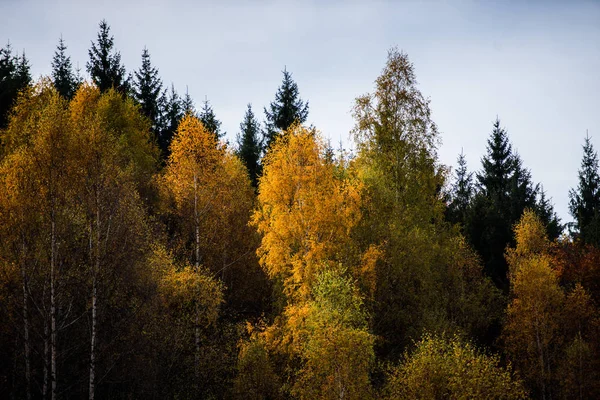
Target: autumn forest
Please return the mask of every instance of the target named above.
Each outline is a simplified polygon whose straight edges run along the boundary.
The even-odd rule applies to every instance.
[[[164,85],[147,49],[143,49],[140,69],[126,72],[107,22],[103,20],[90,48],[86,80],[73,66],[62,37],[54,53],[51,76],[32,79],[26,54],[15,54],[9,44],[0,49],[0,398],[13,399],[448,399],[600,399],[600,180],[597,154],[588,137],[582,137],[582,159],[577,186],[568,192],[573,223],[562,224],[540,183],[534,182],[525,162],[513,148],[502,121],[491,115],[486,154],[481,155],[481,164],[470,171],[461,153],[456,170],[441,163],[437,154],[441,139],[426,96],[418,89],[417,70],[403,50],[390,48],[371,92],[349,100],[355,124],[350,134],[356,150],[335,149],[317,127],[306,124],[310,110],[290,72],[285,69],[273,102],[258,112],[249,104],[234,144],[225,140],[219,119],[207,99],[198,111],[192,98]]]

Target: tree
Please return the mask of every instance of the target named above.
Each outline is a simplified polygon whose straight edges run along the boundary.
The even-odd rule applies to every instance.
[[[126,75],[125,67],[121,63],[121,58],[120,53],[114,50],[114,37],[110,35],[110,27],[104,19],[99,23],[99,30],[97,39],[97,43],[92,42],[92,46],[88,51],[90,59],[86,64],[86,68],[96,86],[103,92],[113,88],[123,94],[129,93],[130,87],[129,79]]]
[[[70,104],[70,114],[76,150],[72,158],[78,174],[73,181],[74,192],[73,197],[79,206],[77,222],[82,230],[78,235],[85,273],[84,286],[88,290],[86,303],[89,318],[88,339],[86,343],[88,350],[88,398],[105,397],[111,389],[109,385],[103,387],[100,377],[110,374],[117,380],[121,371],[110,366],[120,359],[119,353],[127,351],[130,325],[124,321],[135,321],[144,286],[147,255],[150,250],[150,236],[141,195],[153,174],[157,155],[151,143],[149,125],[132,100],[111,89],[103,93],[96,87],[83,84]]]
[[[195,107],[194,102],[189,93],[186,85],[186,92],[181,104],[182,109],[184,114],[186,115],[188,114],[196,116],[197,114]]]
[[[242,123],[240,123],[240,132],[237,137],[238,147],[237,154],[243,162],[247,169],[253,186],[256,188],[258,184],[258,178],[260,171],[261,142],[259,138],[260,126],[252,110],[251,104],[248,104],[244,119]]]
[[[152,310],[155,321],[148,328],[156,342],[151,343],[157,346],[151,358],[160,357],[161,363],[157,363],[157,373],[159,378],[150,392],[164,397],[175,396],[179,398],[197,398],[198,394],[207,395],[206,379],[198,380],[198,376],[204,378],[210,374],[211,369],[216,369],[215,363],[210,361],[211,345],[211,336],[218,321],[224,301],[223,284],[204,268],[197,269],[188,263],[178,264],[171,255],[161,244],[155,244],[148,263],[155,276],[157,285],[156,308]],[[200,339],[200,346],[204,354],[198,355],[195,350],[196,339]],[[155,363],[147,363],[147,367]],[[219,354],[222,358],[225,354]]]
[[[540,185],[538,191],[539,195],[538,200],[534,207],[537,214],[546,227],[547,234],[550,239],[558,239],[563,231],[564,225],[560,223],[560,219],[554,209],[551,199],[548,199],[542,185]]]
[[[598,173],[598,156],[592,144],[589,136],[586,136],[583,148],[583,155],[579,177],[578,188],[569,190],[569,205],[570,213],[574,218],[579,237],[584,243],[591,244],[596,246],[600,245],[600,177]]]
[[[510,359],[521,372],[534,392],[542,398],[551,398],[555,388],[556,370],[556,359],[561,339],[560,329],[561,325],[561,311],[564,305],[564,294],[558,283],[558,277],[551,265],[552,260],[549,253],[549,241],[546,235],[545,228],[538,216],[529,209],[523,215],[519,223],[515,226],[516,247],[508,249],[506,257],[509,265],[511,301],[507,310],[507,319],[502,336]]]
[[[150,55],[146,47],[142,53],[142,64],[139,70],[134,72],[133,93],[134,99],[139,103],[142,114],[146,116],[150,121],[152,130],[154,133],[156,142],[159,143],[159,133],[162,127],[162,117],[163,103],[165,94],[162,91],[162,82],[158,74],[158,70],[151,65]]]
[[[52,87],[48,80],[36,85],[36,96],[21,96],[17,105],[18,109],[29,108],[32,114],[13,114],[13,119],[24,117],[23,126],[27,128],[19,134],[29,136],[31,140],[5,158],[3,168],[3,194],[0,201],[3,210],[9,218],[4,220],[6,248],[13,250],[2,255],[20,267],[23,291],[22,306],[24,340],[25,384],[27,398],[31,396],[33,377],[37,376],[43,379],[42,394],[56,400],[58,393],[59,330],[69,314],[63,310],[69,300],[69,295],[63,290],[66,259],[70,256],[68,252],[69,235],[74,232],[68,228],[68,218],[71,208],[68,180],[68,157],[72,152],[70,148],[70,134],[66,101]],[[39,374],[34,369],[33,346],[34,334],[41,336],[44,343],[44,353],[40,356],[43,366],[43,373]],[[29,312],[31,305],[36,305],[41,315]],[[35,97],[43,98],[39,103]],[[37,330],[41,325],[43,333]],[[43,268],[34,268],[41,264]]]
[[[498,356],[488,354],[476,348],[473,344],[458,337],[447,338],[429,335],[425,335],[422,339],[416,343],[416,348],[411,352],[406,353],[401,364],[390,371],[385,391],[386,398],[393,399],[489,398],[502,399],[527,399],[527,394],[522,384],[515,376],[510,365],[506,368],[502,367]]]
[[[207,130],[215,135],[217,139],[221,139],[225,133],[220,131],[221,122],[217,119],[211,106],[209,102],[206,98],[199,114],[199,118]]]
[[[59,94],[69,100],[73,97],[77,89],[81,83],[73,70],[70,56],[67,56],[65,52],[67,48],[61,35],[52,62],[52,79],[55,87]]]
[[[171,142],[181,120],[183,118],[186,105],[183,104],[179,96],[175,90],[173,83],[168,96],[164,102],[164,109],[162,113],[163,116],[162,129],[159,136],[158,142],[163,158],[167,159],[170,153],[170,148]]]
[[[273,282],[275,293],[275,312],[277,316],[272,324],[261,333],[266,347],[283,382],[292,381],[294,385],[285,389],[285,393],[303,398],[347,396],[354,398],[369,394],[369,373],[373,354],[371,337],[366,328],[367,317],[362,308],[362,298],[355,282],[363,277],[376,255],[359,253],[349,234],[360,218],[361,184],[354,174],[342,164],[337,164],[325,158],[326,145],[317,132],[294,123],[285,134],[276,139],[264,159],[264,173],[259,179],[258,206],[251,221],[263,237],[258,251],[261,265]]]
[[[447,212],[448,220],[453,223],[458,223],[464,226],[474,193],[473,176],[473,172],[468,172],[466,159],[464,153],[461,152],[458,158],[458,167],[455,174],[455,182],[451,188],[450,199]]]
[[[477,192],[473,198],[470,215],[468,215],[465,232],[470,242],[482,258],[486,274],[491,277],[499,288],[508,291],[507,265],[503,255],[507,245],[514,245],[512,226],[520,220],[525,208],[537,211],[543,216],[548,234],[554,239],[560,234],[561,226],[551,204],[540,190],[540,186],[533,184],[530,171],[523,166],[522,160],[518,153],[513,152],[506,130],[501,127],[498,117],[493,126],[493,130],[487,142],[487,153],[482,159],[482,170],[477,173]]]
[[[259,181],[258,207],[252,218],[252,222],[262,236],[261,244],[258,250],[261,265],[271,279],[282,283],[283,291],[290,302],[296,302],[309,297],[312,285],[318,274],[328,264],[335,265],[339,263],[358,269],[359,265],[351,256],[352,245],[348,233],[360,217],[360,183],[351,176],[337,176],[334,164],[328,163],[323,159],[324,142],[312,131],[294,124],[286,133],[286,137],[277,138],[264,160],[264,172]]]
[[[441,189],[444,185],[446,171],[436,158],[439,136],[436,125],[432,120],[429,103],[418,89],[413,65],[406,54],[394,48],[389,51],[386,66],[375,82],[375,92],[356,98],[354,113],[356,123],[354,132],[359,151],[355,164],[365,185],[363,216],[353,235],[363,252],[370,245],[380,250],[382,256],[372,267],[370,297],[373,313],[373,333],[381,337],[377,349],[383,357],[394,359],[400,356],[403,348],[422,335],[423,331],[446,331],[471,324],[465,310],[470,309],[472,315],[492,315],[491,307],[496,296],[483,277],[475,257],[470,252],[456,229],[445,222],[444,215],[446,207]],[[468,281],[476,296],[457,296]]]
[[[20,57],[12,54],[12,49],[9,42],[4,48],[0,48],[0,129],[6,128],[8,122],[10,109],[12,108],[17,98],[18,93],[31,83],[30,67],[24,51]]]
[[[278,89],[275,96],[275,101],[271,102],[269,109],[265,108],[264,111],[267,119],[266,126],[266,148],[270,147],[277,135],[286,130],[295,122],[302,124],[307,120],[309,107],[308,102],[303,102],[299,95],[298,85],[292,79],[291,73],[284,69],[282,85]]]
[[[265,278],[256,259],[257,234],[247,225],[254,205],[254,193],[248,176],[241,161],[226,147],[217,145],[216,136],[209,132],[197,117],[187,114],[181,122],[171,145],[171,153],[161,181],[161,187],[165,220],[170,221],[168,227],[173,233],[169,245],[177,259],[198,267],[202,265],[226,284],[225,296],[228,306],[254,313],[262,301],[265,290]]]
[[[320,272],[312,289],[312,299],[300,312],[305,319],[296,326],[289,328],[295,331],[303,364],[297,374],[297,379],[292,390],[293,394],[302,399],[371,399],[370,373],[374,364],[373,337],[368,331],[368,316],[364,309],[363,300],[352,279],[344,275],[342,270],[330,269]],[[291,307],[286,313],[293,315],[294,311]],[[298,318],[292,321],[302,321]]]

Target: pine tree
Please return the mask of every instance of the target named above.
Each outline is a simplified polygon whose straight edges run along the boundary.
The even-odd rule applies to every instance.
[[[244,119],[240,126],[240,133],[237,138],[238,144],[238,149],[237,154],[243,162],[247,169],[253,185],[256,189],[258,177],[260,173],[260,168],[261,142],[259,139],[260,126],[252,110],[251,104],[248,104]]]
[[[448,207],[447,214],[448,220],[453,223],[457,223],[464,225],[474,192],[473,177],[473,172],[468,172],[466,159],[464,153],[461,151],[457,161],[458,163],[458,167],[456,171],[456,180],[451,189],[451,201]]]
[[[101,92],[114,88],[124,94],[129,92],[130,86],[129,79],[126,75],[125,67],[121,63],[121,58],[120,53],[113,50],[114,42],[114,37],[110,35],[110,27],[105,20],[102,20],[99,25],[100,30],[98,34],[97,43],[92,42],[92,46],[88,51],[90,59],[85,65],[91,77],[93,82],[97,85]]]
[[[152,129],[156,136],[158,136],[161,126],[162,119],[161,114],[163,108],[164,94],[162,91],[162,82],[158,74],[158,70],[151,65],[150,55],[146,47],[142,53],[142,65],[139,70],[134,72],[133,97],[139,103],[142,112],[151,122]]]
[[[214,112],[207,99],[204,100],[202,109],[199,114],[199,118],[207,130],[215,135],[219,139],[224,136],[224,132],[220,131],[221,122],[216,117]]]
[[[173,137],[184,114],[184,110],[182,102],[173,85],[172,84],[168,97],[165,94],[164,108],[162,115],[163,119],[161,132],[158,139],[158,143],[164,159],[168,158],[170,145]]]
[[[275,97],[275,101],[270,104],[269,110],[264,109],[267,121],[266,124],[267,129],[266,134],[266,146],[268,148],[277,135],[291,126],[296,121],[300,123],[304,123],[308,116],[309,106],[308,102],[303,102],[299,96],[299,92],[298,87],[291,77],[291,73],[284,69],[282,85],[279,87]]]
[[[71,59],[65,52],[67,48],[61,35],[52,62],[52,79],[55,87],[59,94],[67,99],[72,99],[77,89],[81,83],[74,71],[71,63]]]
[[[598,156],[592,144],[589,136],[586,136],[583,148],[583,157],[579,174],[579,183],[577,189],[570,189],[569,196],[570,201],[569,206],[571,214],[574,218],[579,237],[584,243],[592,244],[598,246],[600,243],[600,177],[598,173]]]
[[[19,92],[31,83],[30,66],[24,52],[21,56],[13,55],[11,46],[9,42],[5,48],[0,48],[0,129],[6,128],[8,121],[8,115],[10,110],[13,106]]]

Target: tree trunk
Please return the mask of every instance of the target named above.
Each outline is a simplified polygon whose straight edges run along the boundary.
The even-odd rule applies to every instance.
[[[24,346],[26,389],[26,396],[27,400],[31,400],[31,380],[30,357],[29,327],[28,307],[27,296],[27,277],[25,269],[25,257],[26,251],[25,240],[23,240],[23,250],[21,266],[23,301]]]
[[[51,233],[51,254],[50,277],[50,302],[51,310],[50,308],[51,320],[50,344],[51,350],[51,399],[56,400],[57,373],[56,366],[57,349],[56,338],[57,334],[56,327],[56,309],[55,286],[55,252],[56,242],[54,214],[54,210],[52,210]]]
[[[97,317],[97,275],[100,269],[100,220],[99,197],[98,192],[96,192],[96,236],[95,251],[93,251],[92,239],[93,235],[92,225],[90,223],[90,258],[94,257],[94,262],[92,268],[92,323],[91,336],[90,359],[89,395],[89,400],[93,400],[95,396],[95,378],[96,356]]]
[[[200,256],[200,241],[199,226],[198,207],[197,180],[197,176],[198,175],[194,174],[194,210],[195,232],[195,272],[199,274]],[[199,306],[196,302],[195,317],[195,364],[196,378],[198,378],[200,357],[200,341]]]
[[[43,379],[42,396],[45,400],[48,392],[49,372],[50,368],[49,367],[49,362],[48,358],[49,350],[49,330],[46,316],[44,313],[44,358]]]
[[[542,393],[542,399],[544,400],[546,399],[545,374],[545,361],[544,354],[541,342],[539,330],[539,327],[536,326],[536,342],[539,354],[540,363],[542,375],[541,376],[540,382]]]

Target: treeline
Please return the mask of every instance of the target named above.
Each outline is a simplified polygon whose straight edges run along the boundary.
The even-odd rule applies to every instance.
[[[426,98],[418,90],[414,69],[406,54],[392,48],[372,93],[356,98],[354,109],[356,154],[333,150],[315,128],[303,126],[309,111],[288,71],[261,124],[249,105],[234,148],[223,140],[220,125],[207,101],[198,113],[188,95],[181,100],[173,88],[166,93],[145,49],[141,69],[128,77],[103,20],[87,66],[92,82],[84,82],[72,68],[62,38],[53,61],[53,76],[32,83],[25,55],[13,56],[9,47],[1,49],[0,221],[0,396],[4,398],[303,398],[361,399],[376,398],[595,398],[600,396],[600,249],[600,198],[597,154],[586,137],[578,187],[570,191],[570,208],[576,222],[566,234],[540,184],[536,184],[497,119],[493,125],[480,171],[469,173],[462,153],[454,177],[438,158],[439,134]]]

